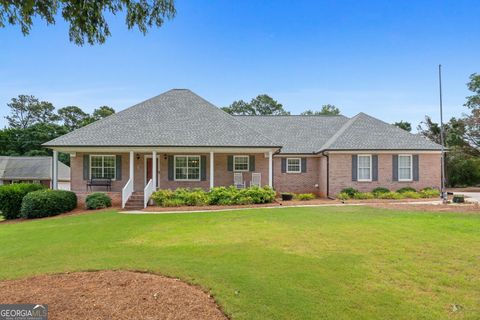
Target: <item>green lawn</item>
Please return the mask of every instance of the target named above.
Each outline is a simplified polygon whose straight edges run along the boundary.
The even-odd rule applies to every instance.
[[[264,209],[224,212],[159,215],[126,215],[113,212],[71,216],[13,224],[0,224],[0,279],[18,278],[38,274],[82,270],[113,269],[148,270],[162,274],[181,278],[210,290],[227,314],[237,319],[480,319],[480,215],[406,212],[352,206],[348,207],[335,207]],[[451,304],[462,305],[460,311],[452,313]]]

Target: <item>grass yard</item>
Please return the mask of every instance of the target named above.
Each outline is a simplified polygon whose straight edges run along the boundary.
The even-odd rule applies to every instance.
[[[264,209],[224,212],[158,215],[128,215],[111,212],[70,216],[12,224],[0,224],[0,279],[19,278],[38,274],[85,270],[114,269],[145,270],[181,278],[210,290],[225,312],[234,319],[480,319],[480,215],[469,214],[405,212],[354,206],[348,207],[335,207]],[[452,304],[460,305],[458,312],[452,312]]]

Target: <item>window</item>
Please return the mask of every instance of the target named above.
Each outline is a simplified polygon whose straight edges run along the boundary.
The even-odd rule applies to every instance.
[[[90,179],[110,179],[114,180],[116,177],[116,156],[112,155],[90,155]]]
[[[234,156],[234,171],[249,171],[249,156],[247,155],[243,155],[239,156]]]
[[[412,179],[412,156],[410,155],[399,155],[398,158],[398,177],[399,181],[411,181]]]
[[[286,169],[287,173],[300,173],[301,171],[301,159],[299,158],[287,158],[287,167]]]
[[[358,155],[358,181],[372,181],[372,166],[371,155]]]
[[[175,160],[174,162],[175,166],[174,170],[175,174],[175,180],[184,181],[200,181],[200,156],[175,156]]]

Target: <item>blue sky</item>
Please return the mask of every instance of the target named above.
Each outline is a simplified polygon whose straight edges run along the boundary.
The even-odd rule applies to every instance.
[[[112,35],[104,45],[79,47],[69,42],[67,25],[58,17],[56,26],[48,26],[42,21],[36,21],[29,37],[24,37],[17,26],[8,26],[0,31],[0,127],[6,125],[7,103],[18,94],[32,94],[43,100],[52,101],[57,108],[69,105],[77,105],[90,112],[97,106],[108,105],[120,110],[172,88],[189,88],[218,106],[225,106],[238,99],[248,100],[261,93],[268,93],[293,113],[319,108],[328,103],[337,105],[345,115],[352,116],[362,111],[388,122],[408,119],[415,127],[427,113],[438,120],[438,90],[437,67],[440,62],[444,67],[444,99],[445,117],[458,116],[466,109],[462,106],[468,93],[465,85],[471,73],[480,72],[479,1],[209,1],[177,0],[177,16],[159,29],[152,29],[145,37],[138,30],[127,30],[122,16],[109,18]]]

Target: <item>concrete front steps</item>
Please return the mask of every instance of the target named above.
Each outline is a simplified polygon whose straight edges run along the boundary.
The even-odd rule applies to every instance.
[[[126,204],[124,210],[139,210],[144,209],[144,193],[143,191],[141,192],[133,192]]]

